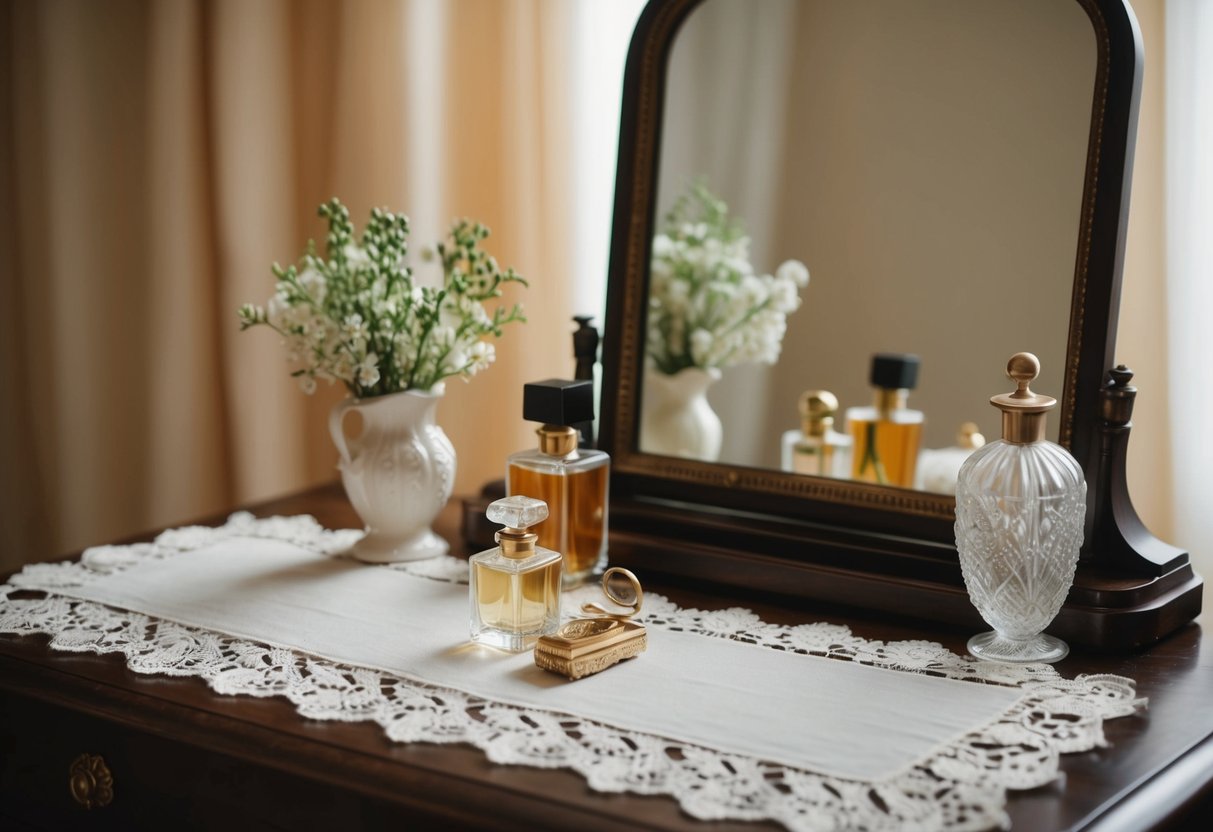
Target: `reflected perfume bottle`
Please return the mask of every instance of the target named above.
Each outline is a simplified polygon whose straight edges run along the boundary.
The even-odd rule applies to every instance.
[[[957,480],[955,533],[961,568],[970,599],[993,631],[975,636],[968,643],[968,651],[979,658],[1008,662],[1056,662],[1069,653],[1065,642],[1042,633],[1058,612],[1072,585],[1082,540],[1086,508],[1086,484],[1081,467],[1066,449],[1045,439],[1047,411],[1054,407],[1057,400],[1031,391],[1028,384],[1038,376],[1041,364],[1031,353],[1018,353],[1008,362],[1007,375],[1017,383],[1016,391],[989,399],[1002,413],[1003,438],[974,451],[962,466]]]
[[[801,428],[785,432],[782,439],[781,456],[781,466],[784,471],[815,476],[844,477],[849,475],[851,438],[834,430],[834,418],[838,408],[838,401],[831,392],[823,390],[804,391],[799,400],[798,407],[801,418]]]
[[[908,488],[913,486],[924,418],[922,412],[907,408],[908,392],[916,386],[920,360],[915,354],[875,354],[872,359],[870,382],[875,389],[875,406],[848,409],[846,415],[847,429],[853,440],[851,474],[852,479]]]
[[[551,380],[524,385],[524,420],[540,422],[538,448],[512,454],[507,461],[507,493],[528,495],[547,502],[551,516],[539,531],[539,544],[563,553],[564,586],[569,587],[583,582],[606,567],[609,472],[609,456],[601,451],[578,448],[578,431],[572,426],[594,419],[592,381]]]
[[[561,554],[536,545],[539,536],[527,530],[548,518],[548,507],[543,501],[516,494],[490,503],[486,513],[490,521],[504,526],[496,535],[497,546],[469,558],[469,574],[471,609],[471,638],[475,642],[510,652],[519,652],[532,648],[540,636],[553,633],[559,628],[561,580]]]
[[[935,449],[923,449],[920,453],[915,488],[936,493],[954,494],[960,468],[970,455],[985,444],[985,439],[977,424],[973,422],[965,422],[960,425],[956,437],[956,444],[951,447]]]

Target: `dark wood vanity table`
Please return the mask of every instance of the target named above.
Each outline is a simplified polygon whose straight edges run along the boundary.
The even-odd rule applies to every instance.
[[[22,829],[107,828],[382,828],[403,823],[412,828],[618,829],[762,828],[752,824],[700,823],[683,814],[673,799],[594,793],[576,773],[492,765],[472,747],[390,743],[376,725],[308,721],[285,700],[215,695],[201,680],[135,675],[120,657],[50,652],[43,636],[0,638],[0,827]],[[1114,673],[1137,679],[1139,694],[1151,700],[1145,714],[1106,722],[1107,749],[1062,757],[1063,783],[1010,796],[1009,811],[1016,830],[1187,828],[1213,803],[1213,652],[1196,625],[1188,625],[1146,651],[1103,655],[1077,650],[1057,667],[1063,674]],[[745,605],[771,621],[790,623],[822,620],[849,625],[860,636],[881,640],[930,639],[961,652],[969,631],[771,596],[736,596],[706,587],[689,588],[638,567],[647,587],[686,605],[708,608]],[[328,527],[348,527],[358,522],[338,486],[328,486],[252,508],[257,515],[311,513]],[[69,766],[82,753],[101,755],[113,776],[113,800],[108,806],[86,810],[74,800],[69,784]],[[438,530],[454,539],[459,506],[453,502],[440,518]]]
[[[374,828],[689,829],[751,829],[756,824],[696,822],[671,799],[594,792],[572,771],[493,765],[475,747],[391,743],[376,724],[308,721],[286,700],[216,695],[201,680],[137,675],[118,657],[52,652],[44,636],[0,636],[0,828]],[[687,155],[663,151],[662,139],[676,134],[674,83],[666,74],[683,22],[732,8],[714,0],[653,0],[639,22],[625,79],[598,445],[612,455],[611,545],[614,562],[634,569],[649,588],[684,606],[712,609],[744,605],[772,623],[843,623],[864,639],[936,641],[960,654],[979,623],[963,591],[952,529],[956,501],[947,495],[786,473],[752,461],[677,458],[640,451],[650,259],[662,163]],[[1191,619],[1199,613],[1203,586],[1184,551],[1157,540],[1140,524],[1128,499],[1123,467],[1134,393],[1126,373],[1112,371],[1141,61],[1140,37],[1126,0],[1040,0],[1041,8],[1069,10],[1090,56],[1083,79],[1077,151],[1072,162],[1073,243],[1063,241],[1057,306],[1065,321],[1052,332],[1059,378],[1058,440],[1081,462],[1089,486],[1084,547],[1077,582],[1055,626],[1075,649],[1057,668],[1063,676],[1108,673],[1131,677],[1150,704],[1145,713],[1105,722],[1106,748],[1061,758],[1062,779],[1044,788],[1009,795],[1008,811],[1015,830],[1133,830],[1198,828],[1213,805],[1213,652]],[[331,485],[250,508],[257,515],[311,514],[330,529],[361,525],[338,486]],[[983,271],[1007,250],[1036,247],[1039,239],[1003,238],[995,220],[974,210],[981,226],[945,239],[931,264],[952,262],[955,245],[975,236],[995,243],[987,254],[969,258]],[[100,755],[113,777],[112,803],[89,810],[79,804],[99,796],[70,788],[69,767],[82,754]],[[1016,66],[1033,67],[1064,51],[1026,37]],[[459,505],[452,500],[435,526],[458,549]],[[821,284],[832,277],[820,247],[803,255]],[[945,222],[957,200],[943,195],[931,203]],[[834,270],[838,284],[867,277],[856,268]],[[681,127],[690,136],[712,135],[713,128],[689,121]],[[961,394],[981,405],[993,390],[978,386]],[[885,348],[865,343],[847,346],[852,353]],[[851,69],[809,77],[853,78]],[[974,312],[971,321],[981,332],[990,320]],[[986,55],[982,43],[969,43],[966,54]],[[862,247],[876,250],[886,241],[875,236]],[[798,75],[789,92],[810,89]],[[972,95],[953,109],[968,113]],[[800,13],[821,11],[806,0]]]

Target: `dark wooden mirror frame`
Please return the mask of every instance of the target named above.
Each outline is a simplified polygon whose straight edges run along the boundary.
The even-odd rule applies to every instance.
[[[640,453],[638,435],[650,250],[655,224],[657,171],[667,59],[680,25],[702,0],[651,0],[638,21],[625,70],[609,281],[599,446],[613,456],[610,532],[611,562],[646,570],[977,627],[983,626],[965,591],[954,543],[954,500],[950,496]],[[1098,57],[1061,408],[1060,438],[1084,467],[1089,485],[1085,541],[1074,588],[1050,631],[1075,644],[1101,648],[1127,648],[1151,643],[1193,619],[1200,612],[1202,580],[1192,572],[1187,553],[1155,539],[1139,521],[1126,492],[1124,466],[1134,395],[1130,372],[1108,374],[1113,364],[1134,142],[1140,95],[1142,56],[1140,32],[1127,0],[1069,0],[1080,4],[1092,22]]]

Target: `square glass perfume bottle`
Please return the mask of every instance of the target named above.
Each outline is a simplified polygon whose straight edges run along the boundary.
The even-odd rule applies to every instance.
[[[564,558],[563,579],[566,588],[581,583],[606,567],[609,475],[609,456],[602,451],[578,448],[578,432],[573,426],[594,419],[592,381],[551,380],[524,385],[524,419],[540,423],[538,448],[512,454],[507,461],[507,494],[527,495],[547,502],[550,512],[549,520],[538,530],[539,545],[561,552]]]
[[[809,475],[831,477],[847,477],[850,473],[850,452],[852,441],[850,437],[833,430],[834,418],[839,405],[836,397],[827,390],[807,390],[799,397],[798,406],[801,418],[801,428],[787,431],[783,436],[781,450],[781,466],[784,471]]]
[[[505,527],[496,533],[497,546],[469,558],[469,572],[471,611],[471,638],[475,642],[511,652],[519,652],[532,648],[540,636],[555,632],[559,628],[562,555],[537,545],[538,535],[527,530],[548,518],[548,507],[543,501],[516,494],[491,503],[486,513],[489,520]]]
[[[922,412],[907,407],[908,392],[916,386],[920,360],[918,356],[907,354],[875,354],[872,359],[870,382],[875,389],[875,401],[872,407],[847,409],[846,419],[848,431],[853,440],[851,475],[853,479],[906,488],[913,488],[924,417]]]

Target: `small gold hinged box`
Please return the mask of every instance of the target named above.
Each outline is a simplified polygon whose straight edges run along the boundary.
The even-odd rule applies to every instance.
[[[603,617],[575,619],[566,623],[555,633],[540,637],[534,649],[535,664],[540,668],[564,675],[574,680],[596,673],[624,660],[635,657],[647,648],[647,636],[645,626],[625,619],[639,611],[643,595],[639,582],[630,571],[617,567],[607,570],[603,577],[603,589],[614,603],[631,608],[627,613],[620,614],[610,613],[597,604],[585,604],[582,611],[600,613]],[[626,578],[632,587],[634,599],[622,600],[608,586],[609,579],[616,574]]]

